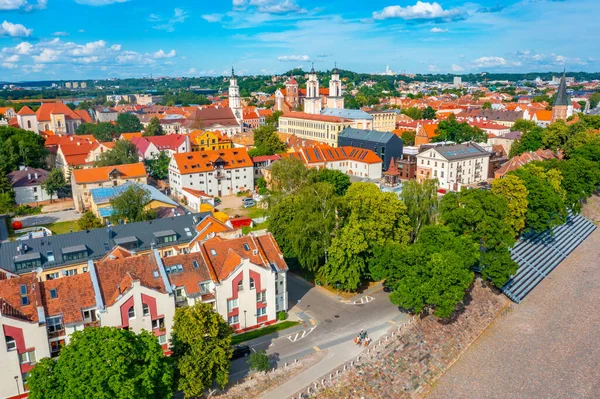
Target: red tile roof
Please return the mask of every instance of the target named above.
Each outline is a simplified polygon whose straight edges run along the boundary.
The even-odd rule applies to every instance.
[[[507,162],[502,165],[495,173],[495,177],[498,178],[504,176],[505,174],[515,170],[522,166],[534,161],[542,161],[550,159],[559,159],[551,150],[547,149],[539,149],[534,152],[527,152],[522,154],[518,156],[513,157]]]
[[[289,112],[284,114],[279,118],[293,118],[298,119],[319,121],[323,122],[340,123],[347,121],[350,121],[343,118],[335,116],[315,114],[310,114],[302,112]]]
[[[173,158],[177,165],[178,169],[181,174],[186,174],[213,171],[215,162],[224,161],[224,169],[231,169],[253,167],[252,161],[248,155],[246,149],[242,148],[231,148],[233,149],[210,150],[198,152],[191,152],[174,154]]]
[[[176,265],[182,265],[184,271],[169,274],[169,281],[177,287],[185,287],[186,295],[197,296],[200,292],[200,283],[210,281],[217,282],[216,276],[212,273],[212,269],[207,265],[201,252],[193,253],[163,258],[163,262],[166,267]]]
[[[72,110],[63,103],[59,102],[54,103],[42,103],[38,109],[36,113],[37,118],[38,122],[47,121],[51,121],[51,115],[64,115],[66,120],[83,120],[82,116]]]
[[[105,181],[109,180],[111,172],[116,171],[121,175],[123,179],[129,179],[145,177],[146,173],[144,163],[139,163],[92,168],[88,169],[79,169],[73,171],[73,177],[76,183],[79,184]]]
[[[65,325],[76,324],[83,322],[82,310],[95,307],[96,306],[95,293],[89,273],[83,273],[78,275],[63,277],[52,280],[45,281],[40,283],[42,299],[43,305],[46,311],[48,317],[63,315],[63,321]],[[56,290],[57,297],[52,299],[51,295],[51,290]]]
[[[20,111],[16,114],[21,115],[35,115],[35,113],[30,107],[26,106],[25,106],[20,109]]]
[[[35,273],[30,273],[24,275],[4,280],[0,280],[0,313],[4,316],[6,316],[33,322],[38,322],[38,317],[37,306],[42,306],[39,284]],[[27,288],[28,305],[22,305],[21,299],[20,288],[24,284]]]

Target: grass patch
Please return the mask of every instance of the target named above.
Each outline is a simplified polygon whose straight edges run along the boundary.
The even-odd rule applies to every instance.
[[[284,321],[279,323],[268,326],[258,329],[232,336],[232,345],[233,345],[260,337],[266,335],[289,328],[296,326],[301,323],[295,321]]]
[[[249,233],[249,232],[261,230],[269,228],[268,227],[268,222],[262,222],[264,223],[255,224],[254,227],[250,227],[246,226],[242,227],[242,232],[244,235]]]
[[[247,216],[253,219],[258,218],[264,217],[266,214],[267,210],[262,208],[259,208],[255,206],[256,207],[246,208],[248,209]]]
[[[52,231],[53,235],[63,234],[71,232],[76,232],[81,230],[76,220],[74,221],[66,221],[43,225],[42,226],[47,228]]]

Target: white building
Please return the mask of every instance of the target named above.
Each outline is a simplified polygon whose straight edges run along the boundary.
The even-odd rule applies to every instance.
[[[320,114],[322,107],[322,101],[319,90],[319,82],[315,71],[313,66],[308,76],[308,80],[306,83],[306,96],[304,99],[304,112],[308,114]]]
[[[48,178],[49,172],[45,170],[30,167],[26,167],[18,171],[10,172],[7,176],[15,193],[15,202],[20,205],[49,200],[52,199],[42,187],[42,183]]]
[[[476,143],[468,142],[462,144],[449,146],[441,145],[434,146],[423,151],[417,155],[417,170],[416,174],[417,180],[421,181],[429,179],[437,179],[439,182],[439,187],[444,189],[458,191],[463,186],[487,180],[488,174],[490,153]]]
[[[232,111],[238,123],[241,123],[243,116],[243,112],[241,104],[240,92],[239,87],[237,83],[237,79],[234,74],[234,70],[232,66],[232,74],[230,79],[229,94],[228,92],[229,107]]]
[[[253,164],[245,148],[234,148],[211,151],[190,152],[174,154],[169,166],[169,182],[174,194],[181,196],[183,187],[202,191],[211,196],[233,195],[253,188],[254,184],[253,169]]]
[[[371,150],[367,149],[346,146],[334,148],[326,145],[320,145],[318,146],[301,148],[299,152],[293,153],[294,156],[300,159],[310,168],[338,170],[350,176],[378,180],[382,178],[382,159]]]
[[[344,100],[342,90],[342,85],[337,67],[337,66],[333,69],[331,79],[329,85],[329,95],[327,99],[327,108],[340,109],[344,109]]]
[[[456,88],[462,88],[463,86],[462,81],[462,77],[458,76],[455,76],[453,79],[453,86]]]

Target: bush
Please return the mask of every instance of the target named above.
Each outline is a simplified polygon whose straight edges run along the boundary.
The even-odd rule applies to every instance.
[[[17,206],[14,211],[15,215],[19,216],[26,215],[35,215],[40,214],[42,210],[41,206],[36,207],[32,207],[28,205],[20,204],[22,205]]]
[[[287,319],[287,312],[285,311],[279,311],[277,317],[279,321],[283,321]]]
[[[77,222],[81,230],[87,230],[102,227],[104,223],[100,218],[96,217],[92,211],[89,210],[85,212]]]
[[[250,370],[259,371],[268,371],[270,368],[270,362],[268,357],[265,351],[261,351],[259,352],[255,352],[250,355],[247,363],[249,364]]]

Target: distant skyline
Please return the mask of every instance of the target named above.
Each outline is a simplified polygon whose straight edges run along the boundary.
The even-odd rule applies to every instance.
[[[176,0],[172,2],[149,0],[0,0],[0,80],[10,81],[98,79],[151,76],[210,76],[228,74],[233,64],[238,74],[277,74],[296,67],[309,68],[312,61],[319,70],[331,69],[336,61],[340,68],[367,73],[384,72],[387,64],[395,72],[419,73],[540,72],[561,70],[599,72],[600,32],[597,24],[600,8],[599,0],[499,0],[425,2],[412,0],[373,0],[369,2],[350,0],[315,1],[311,0],[226,0],[214,1]]]

